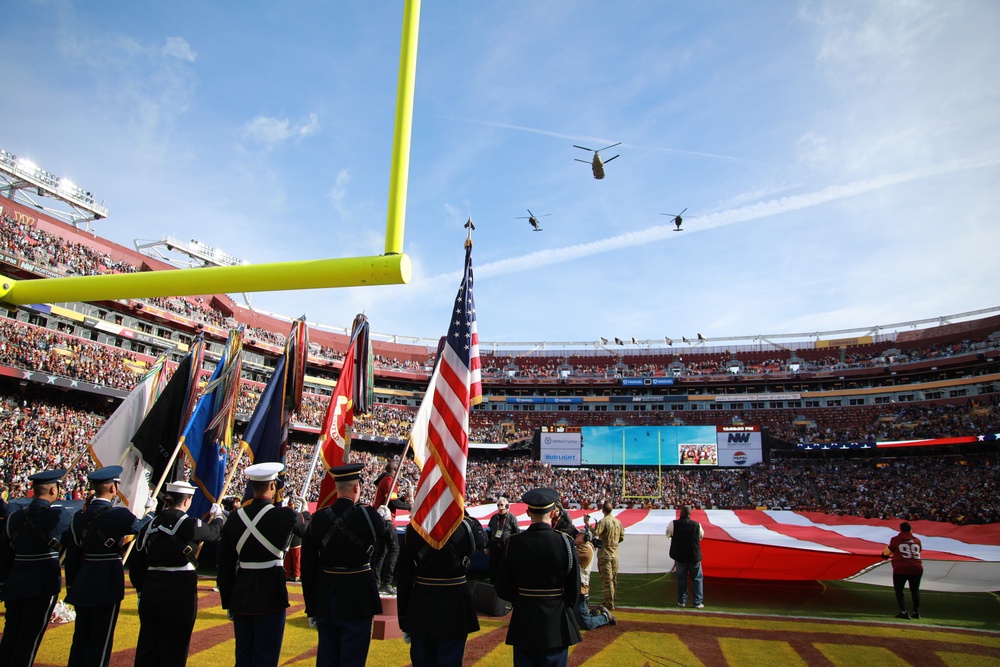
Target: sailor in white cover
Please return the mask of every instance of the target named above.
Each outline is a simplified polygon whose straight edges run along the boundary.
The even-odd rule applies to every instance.
[[[161,494],[163,509],[139,532],[136,548],[130,559],[130,580],[138,592],[140,628],[136,650],[135,665],[181,666],[186,664],[190,641],[197,614],[197,555],[203,542],[218,541],[222,531],[224,514],[220,506],[213,504],[208,524],[187,514],[196,488],[185,480],[167,483],[165,493]]]

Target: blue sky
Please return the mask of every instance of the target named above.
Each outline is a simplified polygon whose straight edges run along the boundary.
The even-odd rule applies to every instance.
[[[996,306],[1000,194],[1000,4],[987,0],[860,2],[581,2],[423,2],[404,248],[415,269],[407,286],[255,294],[253,306],[343,328],[363,309],[377,332],[435,339],[445,332],[463,260],[464,221],[475,220],[476,300],[482,341],[594,341],[603,336],[654,340],[821,331],[892,323]],[[94,231],[124,245],[168,235],[200,241],[252,262],[373,255],[383,252],[402,12],[402,2],[18,2],[4,8],[4,100],[0,107],[0,146],[92,191],[112,212]],[[603,181],[594,180],[574,143],[597,148],[621,141]],[[519,219],[528,209],[545,216],[540,234]],[[674,233],[667,216],[687,207],[684,233]]]

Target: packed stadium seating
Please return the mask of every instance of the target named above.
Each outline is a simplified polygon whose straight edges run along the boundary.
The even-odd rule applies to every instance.
[[[470,451],[467,497],[469,504],[493,502],[500,494],[515,498],[532,485],[559,488],[566,505],[592,509],[607,497],[619,506],[664,508],[686,503],[705,508],[792,507],[879,518],[900,517],[967,523],[1000,522],[1000,510],[994,489],[1000,480],[997,447],[929,447],[880,453],[799,451],[795,445],[959,437],[1000,431],[1000,319],[995,316],[898,333],[827,342],[801,341],[782,347],[660,344],[637,346],[595,344],[590,350],[501,350],[482,353],[485,402],[470,414],[470,441],[500,448]],[[160,353],[174,365],[195,335],[204,335],[215,358],[229,328],[244,325],[248,351],[237,411],[240,424],[249,418],[285,341],[288,320],[261,315],[220,294],[197,297],[136,299],[110,303],[0,309],[0,436],[4,443],[0,474],[9,495],[23,494],[26,475],[51,465],[72,467],[69,493],[81,495],[87,467],[86,444]],[[573,426],[756,423],[766,431],[770,450],[766,462],[744,469],[555,468],[533,459],[529,445],[535,430],[555,424]],[[1,271],[19,279],[167,269],[166,264],[6,201],[0,219]],[[430,374],[433,351],[424,345],[375,340],[376,403],[370,415],[359,415],[354,424],[354,458],[367,463],[368,488],[387,458],[400,456]],[[287,456],[291,491],[301,494],[347,340],[345,335],[319,331],[313,339],[302,407],[295,416]],[[516,399],[573,396],[586,399],[565,409],[519,404]],[[314,473],[305,497],[316,498],[319,475]],[[419,473],[406,461],[404,477],[414,485]],[[615,402],[635,394],[646,397],[641,403]],[[625,379],[642,379],[638,386],[624,386]]]

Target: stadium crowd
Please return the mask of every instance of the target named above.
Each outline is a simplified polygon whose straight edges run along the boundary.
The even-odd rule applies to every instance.
[[[725,375],[731,372],[733,359],[738,360],[741,375],[766,375],[789,372],[792,360],[751,353],[712,353],[689,347],[683,351],[657,354],[652,359],[638,355],[630,356],[631,347],[618,352],[611,346],[599,356],[574,354],[567,357],[544,357],[494,354],[488,351],[482,351],[483,378],[554,378],[567,373],[573,377],[596,379],[667,376],[676,372],[683,376]],[[114,260],[110,254],[41,230],[27,220],[18,220],[5,213],[0,216],[0,250],[61,275],[91,275],[103,273],[137,272],[141,268],[122,260]],[[799,372],[815,372],[842,369],[875,367],[893,363],[940,358],[997,347],[1000,341],[964,339],[960,341],[911,346],[901,350],[886,342],[847,351],[840,356],[819,351],[798,351],[795,364]],[[204,298],[148,298],[140,300],[225,330],[233,323],[232,318]],[[430,374],[430,364],[375,355],[376,368]],[[247,331],[247,339],[282,346],[285,339],[284,333],[251,326]],[[344,352],[318,345],[311,353],[318,358],[330,361],[341,360]]]
[[[628,469],[623,476],[621,468],[560,468],[533,461],[527,453],[471,451],[467,475],[467,502],[472,505],[491,503],[501,496],[517,498],[532,487],[549,486],[560,490],[564,505],[595,510],[606,497],[619,507],[656,509],[688,504],[701,508],[795,508],[874,518],[928,519],[962,524],[1000,522],[1000,500],[994,490],[1000,485],[1000,454],[936,455],[889,458],[866,458],[784,459],[743,469]],[[0,438],[5,445],[0,463],[0,476],[12,497],[25,488],[26,475],[52,467],[71,467],[66,493],[80,497],[90,465],[85,448],[113,409],[108,400],[79,393],[26,398],[10,387],[0,394]],[[400,456],[402,446],[373,442],[355,428],[351,460],[366,463],[363,499],[371,501],[375,479],[389,459]],[[315,439],[299,437],[291,439],[285,456],[288,469],[287,487],[299,496],[315,458]],[[395,408],[379,405],[364,426],[382,436],[388,432],[400,434],[403,425]],[[409,459],[402,467],[401,484],[415,486],[420,475]],[[318,497],[322,463],[318,463],[305,496],[312,501]],[[245,485],[238,474],[232,488],[241,489]]]
[[[792,507],[876,517],[922,518],[965,523],[1000,521],[996,493],[998,461],[996,454],[941,458],[925,456],[887,460],[847,458],[782,460],[741,470],[635,470],[553,468],[521,455],[473,452],[470,457],[467,494],[470,504],[493,502],[500,494],[515,498],[532,485],[560,488],[566,505],[593,508],[605,497],[620,506],[656,508],[688,503],[698,507]],[[768,426],[773,438],[790,442],[855,442],[1000,432],[1000,405],[989,397],[959,403],[772,410],[707,414],[670,413],[679,424],[735,417]],[[49,399],[27,398],[13,390],[0,393],[0,435],[4,443],[0,473],[10,493],[17,494],[27,475],[47,467],[71,466],[68,492],[80,495],[88,466],[85,446],[113,409],[108,400],[73,393]],[[483,375],[487,378],[549,378],[569,375],[586,378],[647,377],[679,373],[697,376],[729,373],[737,356],[743,375],[788,372],[789,360],[763,354],[706,353],[694,348],[655,357],[629,356],[610,349],[607,354],[558,357],[513,356],[483,352]],[[81,380],[121,390],[131,389],[147,366],[149,357],[65,333],[2,317],[0,321],[0,365]],[[69,241],[6,214],[0,216],[0,251],[64,276],[136,271],[140,268],[86,244]],[[897,349],[885,341],[866,349],[802,352],[801,371],[865,367],[953,356],[997,346],[997,341],[987,337]],[[371,414],[355,418],[353,459],[366,462],[366,495],[386,456],[397,455],[415,414],[414,408],[376,404]],[[471,442],[522,444],[542,421],[549,422],[551,414],[483,414],[474,410],[470,423]],[[235,321],[204,298],[151,298],[145,302],[224,329]],[[315,443],[298,435],[288,444],[289,486],[299,493],[314,459]],[[330,397],[308,392],[292,422],[309,430],[320,429]],[[428,364],[376,355],[375,368],[429,373]],[[263,384],[244,382],[237,410],[244,420],[257,404]],[[246,336],[280,347],[286,338],[282,333],[252,327]],[[568,414],[588,423],[609,423],[611,414]],[[344,355],[335,349],[317,346],[319,357],[337,361]],[[418,472],[407,461],[403,476],[415,485]],[[306,497],[316,499],[319,474],[313,475]],[[662,419],[662,414],[635,417]]]

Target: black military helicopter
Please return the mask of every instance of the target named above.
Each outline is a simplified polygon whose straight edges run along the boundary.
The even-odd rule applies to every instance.
[[[574,147],[595,153],[590,163],[592,168],[594,178],[599,180],[605,178],[604,164],[620,156],[616,155],[603,161],[598,153],[602,150],[606,150],[619,145],[622,143],[619,142],[600,149],[592,149],[574,144]],[[588,161],[577,158],[576,161],[586,163]]]
[[[683,231],[682,227],[683,219],[682,214],[687,211],[687,206],[678,214],[660,213],[663,215],[673,216],[673,223],[676,227],[675,232]]]
[[[515,219],[527,219],[535,232],[542,231],[538,217],[544,217],[552,215],[550,214],[542,214],[537,216],[530,211],[530,209],[526,209],[530,215],[526,217],[518,217]]]

